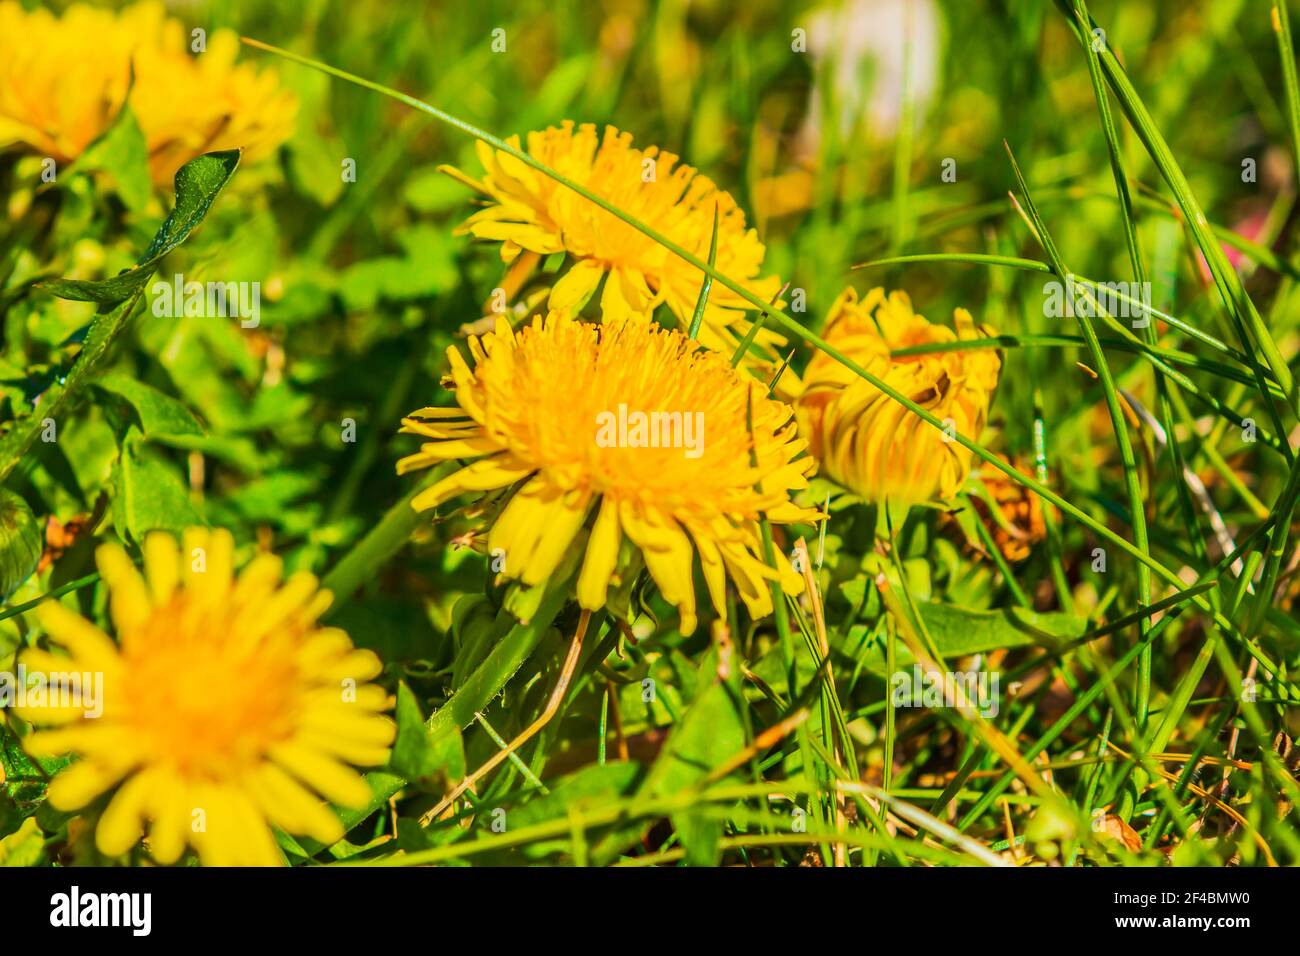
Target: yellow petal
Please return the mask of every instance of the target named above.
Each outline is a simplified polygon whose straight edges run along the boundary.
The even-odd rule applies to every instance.
[[[374,746],[349,740],[320,731],[302,728],[295,739],[298,743],[323,753],[334,756],[349,764],[356,766],[383,766],[388,762],[390,751],[387,746]]]
[[[604,265],[589,259],[583,259],[574,264],[565,276],[560,279],[551,290],[548,304],[550,308],[558,311],[575,312],[581,309],[597,286],[605,272]]]
[[[111,768],[96,761],[83,759],[72,764],[60,772],[50,784],[47,790],[47,799],[57,809],[68,811],[79,810],[117,783],[129,771],[127,767]]]
[[[637,270],[621,267],[610,273],[606,280],[601,300],[602,315],[607,318],[641,317],[647,313],[655,297],[646,282],[645,275]]]
[[[528,475],[533,469],[519,466],[507,455],[499,455],[492,458],[481,459],[441,480],[412,499],[412,508],[417,511],[428,510],[467,491],[486,491],[505,487]]]
[[[270,751],[270,755],[275,762],[331,801],[342,806],[356,808],[364,806],[371,798],[370,788],[360,775],[331,758],[313,749],[300,745],[288,743],[275,745]]]
[[[138,627],[148,620],[152,610],[152,605],[143,579],[122,547],[113,543],[105,543],[96,550],[96,561],[101,574],[109,589],[111,616],[119,635]]]
[[[283,561],[276,555],[265,553],[258,555],[247,565],[239,575],[230,599],[232,604],[239,607],[261,606],[270,599],[280,581],[283,569]]]
[[[726,603],[726,577],[725,568],[717,546],[708,533],[693,535],[695,544],[700,556],[703,572],[712,603],[720,618],[725,622],[727,618]]]
[[[308,836],[325,845],[333,844],[344,836],[343,828],[337,816],[322,802],[284,772],[272,764],[265,764],[258,770],[255,780],[250,782],[250,790],[267,816],[288,832]]]
[[[624,504],[620,513],[622,524],[630,538],[640,547],[646,562],[647,569],[658,585],[664,599],[677,607],[680,618],[679,630],[684,636],[693,633],[697,623],[695,598],[692,575],[693,551],[689,540],[673,518],[648,510],[642,515],[632,506]]]
[[[166,605],[171,598],[179,579],[179,554],[175,540],[170,534],[160,531],[153,531],[146,535],[142,548],[144,557],[145,574],[152,602],[155,607]]]
[[[165,865],[173,863],[180,857],[187,843],[191,824],[191,809],[187,788],[183,780],[177,776],[160,774],[156,777],[150,801],[150,811],[153,821],[149,829],[149,846],[151,854],[156,861]]]
[[[151,795],[152,774],[147,771],[135,775],[129,779],[117,790],[100,818],[95,834],[97,847],[105,856],[116,857],[129,851],[143,836],[143,819],[146,803]]]
[[[231,837],[236,847],[235,852],[240,865],[271,867],[284,865],[285,861],[263,814],[244,790],[231,788],[228,798],[232,818]]]
[[[313,676],[317,679],[340,685],[343,680],[352,680],[359,684],[368,681],[381,673],[383,668],[382,662],[374,652],[369,650],[356,650]]]
[[[56,601],[50,599],[38,607],[38,619],[55,641],[69,651],[79,668],[102,671],[110,671],[115,669],[119,659],[117,647],[99,628]]]
[[[489,538],[489,548],[504,551],[507,575],[520,578],[529,586],[545,581],[559,564],[585,519],[590,495],[578,489],[564,491],[540,478],[535,478],[517,493],[498,519]]]
[[[580,605],[587,610],[599,610],[604,604],[610,579],[616,568],[620,548],[621,536],[619,517],[619,506],[615,500],[605,496],[589,537],[584,561],[577,584],[577,595]]]
[[[204,602],[213,602],[223,599],[228,592],[232,581],[234,544],[232,535],[225,529],[190,528],[184,532],[182,561],[186,591]]]

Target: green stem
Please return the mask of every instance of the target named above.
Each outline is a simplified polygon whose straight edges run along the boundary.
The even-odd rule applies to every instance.
[[[386,512],[379,522],[325,575],[321,585],[334,594],[334,602],[330,610],[330,614],[349,601],[354,593],[399,549],[406,543],[412,533],[421,523],[429,520],[427,515],[416,511],[412,506],[413,498],[437,479],[439,472],[435,470]]]

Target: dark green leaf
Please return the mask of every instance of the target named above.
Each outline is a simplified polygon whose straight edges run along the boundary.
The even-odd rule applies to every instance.
[[[728,686],[715,682],[705,688],[674,727],[660,755],[645,782],[642,792],[656,796],[669,795],[696,784],[722,763],[733,756],[745,746],[745,733],[734,690]],[[701,671],[709,666],[713,655],[706,655]]]
[[[22,497],[6,489],[0,489],[0,601],[4,601],[35,571],[43,549],[42,529],[31,509]]]
[[[180,436],[202,436],[205,432],[195,417],[182,402],[154,388],[126,375],[111,373],[96,379],[94,386],[121,398],[130,405],[146,438],[153,439],[163,439]]]
[[[390,761],[391,769],[409,781],[415,782],[428,780],[441,773],[458,779],[465,775],[465,760],[459,727],[435,740],[430,733],[415,697],[404,682],[398,688],[396,711],[397,733]]]

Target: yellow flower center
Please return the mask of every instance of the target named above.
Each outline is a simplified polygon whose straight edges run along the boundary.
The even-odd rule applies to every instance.
[[[485,430],[518,458],[547,473],[561,488],[580,488],[681,513],[703,510],[756,516],[759,498],[753,487],[758,473],[777,465],[775,432],[790,418],[756,383],[748,384],[721,355],[702,350],[683,335],[646,323],[607,323],[602,326],[552,319],[544,330],[536,327],[524,330],[515,349],[491,342],[489,354],[476,370]],[[761,455],[757,473],[751,463],[752,440],[746,418],[752,388],[754,432]]]
[[[294,705],[299,675],[292,650],[297,634],[274,635],[257,642],[240,640],[238,624],[221,606],[196,607],[181,593],[123,638],[122,716],[153,760],[170,764],[187,778],[221,778],[256,765],[274,743],[291,738],[297,724]]]

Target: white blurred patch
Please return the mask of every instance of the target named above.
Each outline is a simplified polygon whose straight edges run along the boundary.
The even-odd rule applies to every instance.
[[[869,133],[884,139],[896,134],[901,120],[905,68],[910,69],[915,115],[919,120],[935,92],[939,79],[940,35],[939,14],[935,0],[847,0],[816,12],[808,28],[809,53],[817,60],[815,75],[834,84],[833,101],[839,104],[838,124],[841,136],[848,136],[854,125],[865,121]],[[820,141],[823,119],[821,115],[824,90],[815,85],[802,138],[811,149]],[[911,44],[910,64],[904,63],[909,35]]]

